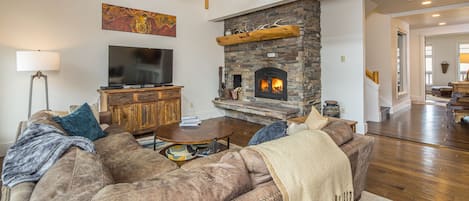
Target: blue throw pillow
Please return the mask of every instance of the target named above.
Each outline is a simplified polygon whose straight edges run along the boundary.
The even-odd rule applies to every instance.
[[[66,116],[62,117],[57,116],[53,117],[53,120],[60,124],[63,128],[69,135],[76,136],[81,136],[89,139],[93,141],[102,137],[106,137],[95,117],[94,116],[92,111],[89,105],[86,103],[76,110],[70,114]]]
[[[261,143],[273,140],[283,137],[287,136],[287,123],[284,121],[278,121],[276,122],[271,124],[264,127],[255,133],[253,137],[249,141],[248,145],[254,145],[261,144]]]

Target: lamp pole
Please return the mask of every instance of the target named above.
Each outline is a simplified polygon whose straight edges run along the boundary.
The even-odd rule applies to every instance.
[[[37,71],[36,74],[32,75],[31,77],[30,84],[29,101],[28,118],[28,120],[31,116],[32,104],[32,97],[33,87],[33,83],[36,78],[39,79],[44,78],[45,82],[45,88],[46,106],[46,110],[49,110],[49,106],[48,91],[48,86],[47,75],[43,74],[41,71]]]

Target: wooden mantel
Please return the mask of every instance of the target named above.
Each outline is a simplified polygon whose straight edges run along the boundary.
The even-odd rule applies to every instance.
[[[293,25],[286,25],[277,27],[249,32],[232,35],[219,37],[216,39],[219,45],[225,46],[239,44],[244,43],[261,41],[279,39],[283,38],[296,37],[300,36],[300,30],[299,26]]]

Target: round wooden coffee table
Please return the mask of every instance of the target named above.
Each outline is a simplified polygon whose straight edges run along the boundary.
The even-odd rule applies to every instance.
[[[186,145],[191,144],[206,144],[223,139],[227,139],[227,149],[229,149],[230,143],[230,137],[233,133],[232,126],[225,122],[219,121],[213,122],[209,122],[203,121],[201,125],[197,127],[180,127],[179,123],[175,123],[158,127],[154,133],[154,150],[156,150],[156,139],[177,144],[182,144]]]

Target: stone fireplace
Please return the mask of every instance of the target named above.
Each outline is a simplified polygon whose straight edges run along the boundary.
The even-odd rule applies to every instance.
[[[226,115],[232,117],[265,124],[281,119],[286,119],[309,113],[312,105],[320,110],[321,100],[321,83],[320,50],[321,46],[320,37],[320,3],[316,0],[300,0],[291,3],[248,14],[225,20],[225,30],[234,30],[240,27],[254,28],[260,25],[272,23],[282,18],[281,25],[298,25],[300,29],[300,37],[295,37],[225,46],[225,82],[227,88],[242,87],[241,100],[233,101],[214,101],[215,105],[226,110]]]
[[[283,70],[275,68],[263,68],[255,71],[255,97],[264,98],[287,101],[287,72]]]

